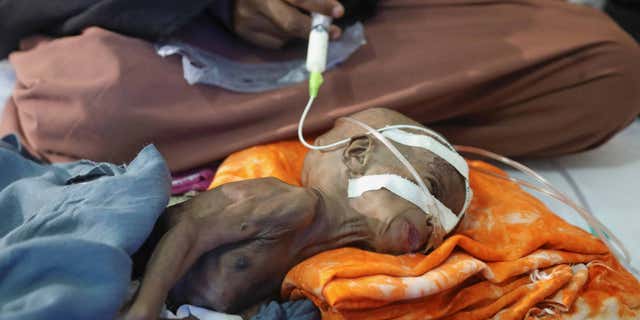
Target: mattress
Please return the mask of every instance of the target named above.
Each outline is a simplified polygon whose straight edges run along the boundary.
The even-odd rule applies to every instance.
[[[578,154],[548,159],[524,162],[545,177],[555,186],[592,213],[613,231],[613,232],[626,246],[633,258],[632,264],[636,269],[640,269],[640,206],[637,202],[640,198],[640,119],[636,121],[604,145],[596,149]],[[8,62],[0,60],[0,113],[15,84],[15,75]],[[553,199],[543,195],[537,194],[550,208],[569,222],[586,229],[588,225],[573,210]],[[521,174],[514,172],[517,177]]]

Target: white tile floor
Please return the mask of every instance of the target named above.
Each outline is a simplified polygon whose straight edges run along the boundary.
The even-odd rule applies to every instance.
[[[566,156],[549,160],[530,161],[526,163],[544,176],[565,193],[588,209],[611,229],[625,244],[631,253],[634,260],[632,264],[636,269],[640,269],[640,192],[640,119],[623,131],[606,144],[597,149],[575,155]],[[0,114],[6,98],[10,95],[16,75],[6,61],[0,61]],[[555,200],[540,196],[554,211],[573,224],[586,228],[585,222],[569,209]]]

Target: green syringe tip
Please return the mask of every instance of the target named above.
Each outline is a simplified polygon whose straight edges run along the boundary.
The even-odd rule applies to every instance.
[[[309,92],[310,96],[314,98],[317,97],[320,87],[323,83],[323,77],[321,73],[319,72],[312,72],[310,73],[309,84]]]

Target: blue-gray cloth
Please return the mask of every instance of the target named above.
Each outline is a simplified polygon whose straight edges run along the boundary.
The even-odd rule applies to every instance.
[[[154,146],[145,147],[130,165],[122,166],[86,161],[57,165],[41,165],[20,156],[17,140],[7,136],[0,145],[0,288],[0,319],[114,319],[126,296],[132,269],[131,255],[141,246],[168,202],[170,191],[170,175],[163,159]]]
[[[320,320],[320,314],[318,310],[310,300],[297,300],[286,302],[281,304],[275,301],[269,303],[261,306],[259,312],[250,319],[252,320]]]

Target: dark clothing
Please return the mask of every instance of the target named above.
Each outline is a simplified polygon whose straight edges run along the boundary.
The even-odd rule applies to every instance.
[[[233,18],[234,0],[189,0],[183,1],[161,0],[66,0],[62,1],[42,0],[2,0],[0,4],[0,60],[18,47],[18,43],[21,39],[37,33],[56,37],[79,34],[88,27],[96,26],[126,35],[154,41],[167,37],[205,11],[229,30],[233,30]],[[342,26],[371,17],[375,12],[378,0],[342,0],[346,15],[335,23]]]
[[[610,0],[606,2],[605,11],[626,31],[633,36],[638,43],[640,43],[640,0]]]
[[[16,49],[19,41],[23,38],[36,33],[41,33],[53,36],[61,36],[78,34],[87,27],[98,26],[124,34],[151,40],[155,40],[169,35],[201,13],[215,0],[190,0],[186,1],[156,0],[68,0],[61,1],[42,0],[5,0],[0,2],[0,59],[6,57],[12,50]],[[223,17],[227,13],[218,13]]]
[[[272,301],[267,304],[261,306],[259,312],[250,319],[253,320],[320,320],[320,313],[319,311],[310,300],[297,300],[283,303],[282,304],[275,301]]]

